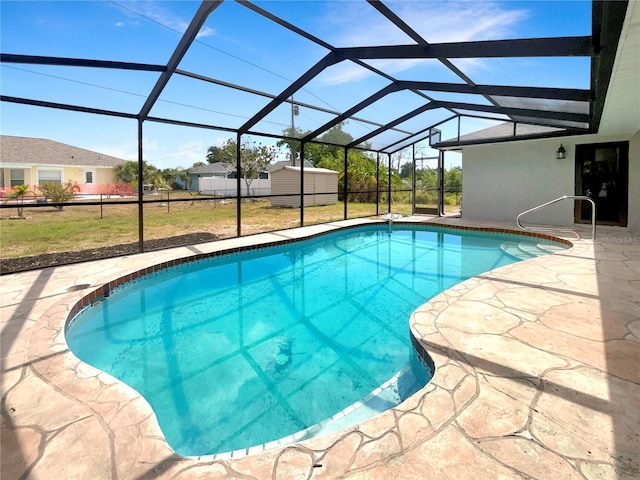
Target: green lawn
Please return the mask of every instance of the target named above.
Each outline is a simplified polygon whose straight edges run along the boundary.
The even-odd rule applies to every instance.
[[[126,205],[122,203],[123,199],[113,198],[105,201],[101,209],[99,205],[67,206],[61,211],[52,207],[24,208],[24,215],[28,219],[10,219],[18,214],[16,208],[4,208],[0,210],[0,238],[3,258],[14,258],[50,253],[73,251],[136,242],[138,238],[137,204]],[[171,192],[171,199],[183,198],[189,201],[165,203],[149,202],[161,197],[145,197],[144,212],[144,240],[157,239],[199,232],[213,233],[220,238],[236,237],[236,203],[232,200],[215,200],[193,201],[187,192]],[[258,200],[254,202],[246,201],[241,204],[242,235],[296,227],[300,225],[300,209],[271,207],[269,200]],[[342,220],[344,215],[342,202],[328,206],[306,207],[304,211],[304,225]],[[348,203],[347,218],[355,218],[376,215],[376,204]],[[398,202],[391,205],[394,213],[411,214],[411,204]],[[387,202],[380,202],[379,212],[386,213]]]
[[[3,258],[15,258],[55,252],[73,251],[138,241],[137,205],[123,205],[118,202],[103,204],[101,219],[100,206],[66,206],[62,212],[52,207],[24,208],[25,219],[10,219],[17,214],[17,209],[9,208],[0,210],[0,239]],[[236,236],[236,201],[212,201],[177,202],[169,204],[149,203],[144,204],[144,239],[148,240],[199,232],[213,233],[222,238]],[[242,235],[300,226],[300,209],[273,208],[268,200],[242,203]],[[305,208],[305,224],[321,223],[343,219],[343,204],[336,205]],[[375,204],[349,204],[349,217],[359,217],[375,214]]]

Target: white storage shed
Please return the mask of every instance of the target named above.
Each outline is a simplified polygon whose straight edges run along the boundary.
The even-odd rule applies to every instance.
[[[338,172],[329,169],[304,167],[304,206],[332,205],[338,202]],[[282,194],[291,196],[271,197],[272,206],[278,206],[294,208],[300,208],[300,183],[301,167],[284,165],[271,171],[271,193],[275,195]]]

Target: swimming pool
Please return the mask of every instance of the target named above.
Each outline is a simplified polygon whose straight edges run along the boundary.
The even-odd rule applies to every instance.
[[[374,225],[330,233],[308,240],[186,263],[141,277],[109,291],[109,295],[72,318],[66,331],[69,347],[76,356],[132,386],[150,402],[169,444],[181,455],[206,455],[267,445],[283,438],[290,442],[363,420],[402,401],[427,383],[431,373],[411,347],[407,318],[418,305],[458,282],[487,270],[562,248],[555,244],[531,237],[397,224],[391,233],[386,225]]]

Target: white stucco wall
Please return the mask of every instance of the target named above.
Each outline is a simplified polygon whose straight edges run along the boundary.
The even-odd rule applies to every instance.
[[[628,220],[628,229],[632,232],[640,232],[640,129],[633,136],[630,141],[629,154],[629,197]]]
[[[519,213],[560,196],[573,194],[574,174],[573,156],[575,148],[565,142],[564,146],[567,151],[567,160],[556,160],[556,151],[562,141],[555,139],[546,140],[515,142],[465,147],[462,156],[463,178],[462,216],[471,219],[514,222]],[[573,207],[570,202],[553,205],[542,212],[537,212],[526,217],[527,222],[542,223],[552,225],[567,225],[573,222]]]
[[[575,191],[575,145],[582,144],[630,141],[629,162],[629,205],[628,226],[630,231],[640,231],[640,131],[632,135],[622,135],[610,136],[594,135],[514,142],[464,147],[462,159],[463,173],[463,191],[462,212],[463,218],[514,222],[520,212],[564,195],[573,195]],[[573,202],[567,200],[526,216],[523,222],[556,226],[572,225],[574,218]],[[567,152],[567,158],[563,160],[556,159],[556,151],[562,142]]]

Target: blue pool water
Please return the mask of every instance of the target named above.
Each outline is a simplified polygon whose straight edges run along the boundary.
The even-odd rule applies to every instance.
[[[66,334],[70,350],[81,359],[127,383],[145,397],[154,410],[169,444],[180,454],[192,456],[228,452],[271,442],[298,432],[297,439],[355,423],[397,404],[428,383],[431,373],[411,347],[408,322],[411,312],[430,298],[457,283],[488,270],[563,247],[535,238],[419,226],[395,226],[392,233],[387,226],[373,225],[327,234],[313,239],[192,262],[151,274],[114,289],[103,301],[82,311],[70,322]]]

